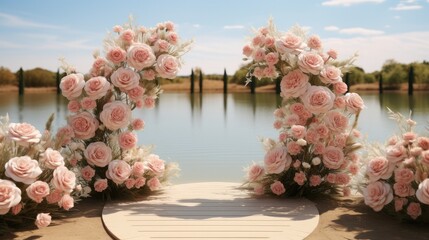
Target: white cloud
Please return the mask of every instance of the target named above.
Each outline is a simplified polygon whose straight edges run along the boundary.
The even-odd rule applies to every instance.
[[[352,28],[339,28],[336,26],[326,26],[324,29],[327,31],[333,31],[341,33],[339,34],[358,35],[369,36],[380,35],[384,34],[384,32],[379,30],[370,29],[358,27]]]
[[[193,24],[192,26],[195,28],[200,28],[202,26],[199,24]]]
[[[227,29],[229,30],[230,29],[244,29],[244,26],[242,25],[227,25],[222,28]]]
[[[0,12],[0,25],[1,25],[9,27],[14,27],[33,28],[40,28],[57,29],[61,28],[61,27],[53,25],[45,24],[26,20],[16,16]]]
[[[403,11],[414,10],[418,10],[422,8],[422,6],[418,4],[416,4],[416,1],[412,0],[405,0],[398,3],[395,7],[391,7],[390,9],[396,11]]]
[[[329,31],[337,31],[340,29],[336,26],[326,26],[324,29],[324,30]]]
[[[325,49],[335,48],[339,53],[339,58],[343,59],[354,54],[356,52],[358,52],[359,56],[355,64],[363,68],[366,72],[370,72],[380,70],[384,62],[388,59],[394,59],[399,62],[404,63],[411,63],[409,62],[428,60],[429,52],[429,46],[425,40],[429,38],[429,32],[408,32],[410,33],[405,33],[390,35],[363,37],[358,37],[345,39],[341,38],[332,38],[323,40]]]
[[[348,6],[365,3],[381,3],[385,1],[383,0],[329,0],[321,3],[323,4],[321,5],[328,6]]]
[[[357,27],[355,28],[347,28],[341,29],[340,28],[339,33],[353,35],[362,35],[367,36],[380,35],[384,34],[384,32],[379,30],[368,29],[364,28]]]

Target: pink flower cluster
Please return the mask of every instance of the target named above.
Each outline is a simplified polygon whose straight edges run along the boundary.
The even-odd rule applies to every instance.
[[[77,185],[77,180],[74,172],[70,171],[65,165],[64,159],[59,150],[55,149],[56,144],[51,138],[51,133],[47,130],[42,134],[33,125],[26,123],[7,123],[7,118],[1,117],[0,128],[0,163],[4,172],[0,172],[4,179],[0,179],[0,218],[4,215],[12,215],[15,217],[20,217],[31,218],[36,216],[30,216],[24,215],[33,210],[27,208],[35,208],[36,212],[40,203],[48,204],[49,208],[54,209],[60,207],[66,210],[71,209],[74,205],[75,200],[78,196]],[[48,226],[51,220],[49,214],[44,214],[37,216],[36,225],[39,227]],[[47,210],[45,205],[42,210]],[[34,201],[37,204],[29,204]]]
[[[370,157],[365,165],[365,180],[363,190],[362,190],[366,204],[371,207],[374,211],[389,210],[402,217],[409,218],[415,220],[428,219],[429,215],[429,138],[419,135],[412,130],[416,123],[410,119],[406,120],[398,113],[390,112],[391,116],[399,121],[402,125],[401,129],[407,129],[401,136],[394,136],[390,138],[385,147],[375,152],[384,154]],[[373,145],[367,147],[371,149]]]
[[[352,62],[341,63],[336,61],[337,54],[333,49],[325,53],[322,48],[322,42],[317,35],[306,37],[303,30],[296,27],[284,35],[275,31],[271,21],[269,26],[260,28],[250,43],[243,48],[243,54],[253,62],[250,68],[250,74],[259,79],[263,78],[280,79],[281,95],[284,104],[274,112],[275,117],[274,128],[280,131],[278,141],[271,140],[266,142],[266,153],[263,165],[254,165],[250,167],[247,176],[247,182],[254,187],[256,195],[270,192],[276,195],[284,195],[288,196],[342,189],[343,193],[347,194],[351,191],[348,186],[352,175],[358,172],[358,155],[354,152],[360,145],[355,142],[360,133],[355,129],[359,112],[365,107],[361,97],[355,93],[347,93],[347,86],[342,80],[343,73]],[[349,120],[354,117],[354,123]]]
[[[132,111],[136,108],[153,108],[156,100],[161,91],[154,81],[158,77],[172,79],[176,77],[181,65],[181,57],[188,49],[190,43],[182,43],[177,35],[173,22],[159,23],[155,28],[136,27],[131,23],[120,26],[115,26],[111,35],[104,41],[105,56],[96,56],[89,74],[84,75],[71,72],[61,80],[60,86],[62,90],[62,94],[69,99],[68,109],[71,113],[68,119],[68,125],[60,129],[58,133],[63,140],[63,145],[82,144],[78,147],[70,147],[66,153],[66,160],[80,171],[82,180],[95,191],[109,194],[119,188],[134,189],[140,189],[147,184],[152,191],[159,188],[159,183],[165,180],[164,171],[157,171],[151,168],[152,157],[138,145],[137,135],[133,131],[144,129],[144,120],[132,118]],[[165,169],[164,161],[158,160],[159,169]]]

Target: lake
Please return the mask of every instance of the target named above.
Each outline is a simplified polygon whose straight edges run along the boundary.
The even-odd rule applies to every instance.
[[[160,155],[164,160],[178,162],[182,170],[179,179],[173,179],[173,183],[181,183],[207,181],[242,181],[244,176],[244,168],[254,162],[262,162],[264,151],[259,141],[260,137],[266,137],[277,138],[277,131],[272,127],[274,118],[272,113],[281,101],[280,97],[273,93],[258,93],[254,95],[246,93],[232,93],[225,95],[221,93],[190,94],[186,93],[163,93],[160,98],[155,108],[150,110],[145,109],[134,111],[133,116],[142,118],[146,124],[145,130],[138,132],[139,144],[150,145],[155,145],[154,153]],[[411,108],[414,121],[419,122],[418,131],[423,132],[429,119],[429,96],[425,93],[418,92],[410,98],[406,93],[387,93],[380,95],[373,93],[365,93],[361,94],[365,102],[366,107],[360,116],[358,129],[372,141],[385,141],[391,134],[397,130],[393,121],[388,119],[387,107],[408,116]],[[12,122],[28,122],[34,125],[41,131],[44,127],[45,122],[51,113],[55,113],[54,129],[64,125],[67,112],[67,99],[52,93],[26,93],[24,97],[19,97],[17,93],[0,92],[0,116],[8,113]]]

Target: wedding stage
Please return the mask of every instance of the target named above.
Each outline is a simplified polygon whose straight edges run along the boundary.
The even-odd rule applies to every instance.
[[[267,198],[253,198],[240,188],[240,183],[208,182],[176,185],[168,187],[160,194],[151,196],[142,201],[132,202],[113,202],[107,203],[103,210],[102,217],[105,228],[113,238],[120,239],[286,239],[302,239],[309,235],[316,227],[319,221],[319,212],[312,202],[304,198],[281,199]]]

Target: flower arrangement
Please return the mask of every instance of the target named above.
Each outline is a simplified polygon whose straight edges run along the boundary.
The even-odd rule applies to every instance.
[[[158,77],[171,79],[176,77],[181,65],[181,56],[189,50],[190,42],[181,42],[171,22],[160,23],[154,28],[148,29],[141,26],[135,26],[130,22],[122,26],[115,26],[104,42],[105,58],[95,54],[95,59],[89,74],[85,75],[75,72],[74,68],[64,63],[63,69],[69,74],[61,79],[60,87],[64,96],[69,99],[68,108],[71,114],[68,118],[68,125],[58,130],[67,149],[63,153],[67,161],[79,169],[81,180],[93,190],[93,194],[100,193],[104,196],[119,195],[126,193],[136,193],[148,189],[152,191],[158,190],[167,179],[178,170],[177,165],[173,164],[167,164],[157,155],[150,153],[151,148],[137,146],[138,139],[134,131],[144,129],[144,120],[132,117],[132,111],[137,108],[153,108],[157,97],[162,92],[154,80]]]
[[[393,112],[389,109],[390,118],[395,120],[398,124],[400,130],[399,135],[392,136],[387,142],[385,146],[378,144],[367,144],[368,156],[363,164],[360,182],[359,186],[364,198],[364,202],[376,212],[383,210],[404,220],[429,221],[429,137],[421,136],[414,131],[415,124],[417,123],[410,118],[406,119],[402,114]]]
[[[37,227],[44,227],[49,225],[51,221],[51,213],[59,212],[60,208],[68,210],[74,207],[74,203],[78,200],[80,196],[86,196],[86,193],[78,183],[74,172],[69,169],[60,152],[62,147],[51,136],[50,127],[53,117],[51,117],[44,132],[42,133],[29,123],[9,123],[9,117],[0,117],[0,234],[7,229],[10,224],[19,224],[34,220]]]
[[[246,185],[254,189],[255,194],[271,193],[281,196],[299,196],[312,194],[343,191],[346,196],[350,191],[348,185],[352,174],[356,174],[359,168],[357,163],[359,158],[356,152],[360,145],[356,140],[360,134],[356,129],[359,113],[364,107],[363,101],[357,93],[347,93],[348,87],[342,80],[342,75],[352,64],[354,57],[342,62],[336,61],[338,53],[334,50],[330,50],[325,53],[322,49],[322,42],[317,35],[307,36],[302,28],[296,26],[284,34],[277,31],[271,20],[268,26],[258,29],[250,44],[244,46],[243,51],[246,60],[252,60],[248,74],[249,80],[253,77],[258,78],[281,79],[281,90],[282,104],[274,113],[275,118],[274,127],[280,131],[278,140],[262,139],[266,152],[263,165],[254,164],[248,168]],[[353,123],[348,122],[354,118]]]

